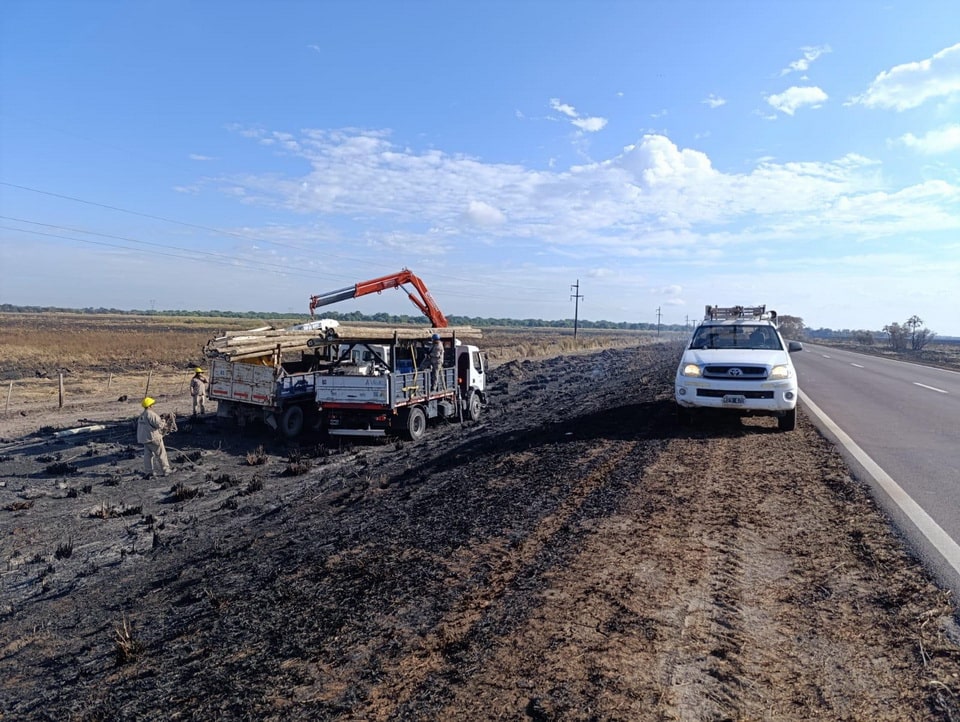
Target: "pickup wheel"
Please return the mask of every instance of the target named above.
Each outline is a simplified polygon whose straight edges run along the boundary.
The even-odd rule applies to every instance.
[[[412,407],[407,411],[405,434],[408,439],[413,442],[419,441],[424,435],[426,428],[426,417],[422,409],[418,407]]]
[[[784,413],[784,415],[778,417],[778,429],[781,431],[793,431],[796,427],[796,407]]]
[[[301,434],[304,426],[304,411],[302,407],[295,405],[287,408],[283,413],[280,420],[280,430],[285,437],[290,438],[295,438]]]
[[[691,410],[678,404],[676,406],[676,415],[677,423],[681,426],[691,426],[693,422],[693,416]]]
[[[470,421],[476,422],[480,418],[482,407],[479,394],[474,391],[471,391],[468,396],[466,406],[467,416]]]

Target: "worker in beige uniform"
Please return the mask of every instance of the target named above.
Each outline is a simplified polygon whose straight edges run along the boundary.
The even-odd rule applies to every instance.
[[[154,398],[146,397],[141,403],[143,410],[137,421],[137,442],[144,445],[144,473],[149,478],[154,474],[154,459],[158,463],[164,476],[168,475],[172,470],[165,449],[162,431],[163,422],[161,418],[152,408],[155,403]]]
[[[442,374],[442,368],[444,356],[444,348],[441,340],[439,334],[433,334],[432,339],[433,343],[429,351],[427,359],[432,376],[432,390],[436,391],[440,390],[445,386]]]
[[[200,414],[206,414],[205,408],[206,392],[208,380],[203,374],[203,370],[197,366],[194,375],[190,383],[190,391],[193,401],[192,415],[196,417],[198,413],[198,408]]]

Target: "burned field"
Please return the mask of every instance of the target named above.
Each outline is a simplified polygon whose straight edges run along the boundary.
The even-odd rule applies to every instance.
[[[241,433],[183,419],[167,443],[175,474],[168,478],[143,480],[131,422],[136,410],[97,409],[101,431],[57,438],[48,430],[22,436],[4,431],[0,450],[0,719],[439,719],[957,719],[960,715],[960,647],[951,602],[908,553],[834,450],[802,416],[796,433],[779,434],[772,418],[678,427],[673,420],[671,385],[678,347],[652,344],[503,363],[490,371],[491,402],[478,423],[432,427],[419,445],[390,441],[349,444],[311,437],[295,445],[254,429]]]

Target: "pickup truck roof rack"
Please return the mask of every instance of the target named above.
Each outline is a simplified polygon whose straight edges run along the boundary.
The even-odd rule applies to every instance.
[[[711,321],[719,321],[745,319],[762,320],[769,320],[776,324],[777,316],[777,312],[772,310],[767,313],[765,305],[757,306],[741,306],[723,307],[706,305],[704,320]]]

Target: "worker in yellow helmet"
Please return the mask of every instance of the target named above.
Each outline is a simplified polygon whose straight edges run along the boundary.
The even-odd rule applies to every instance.
[[[195,419],[199,410],[200,415],[206,413],[205,405],[208,380],[203,374],[203,368],[196,367],[194,375],[190,383],[190,391],[193,401],[193,408],[192,414]]]
[[[144,473],[147,478],[152,478],[154,471],[154,459],[159,464],[163,477],[171,473],[171,468],[164,445],[162,430],[163,422],[161,418],[152,408],[155,403],[154,398],[146,397],[141,403],[143,410],[137,421],[137,442],[144,445]]]

